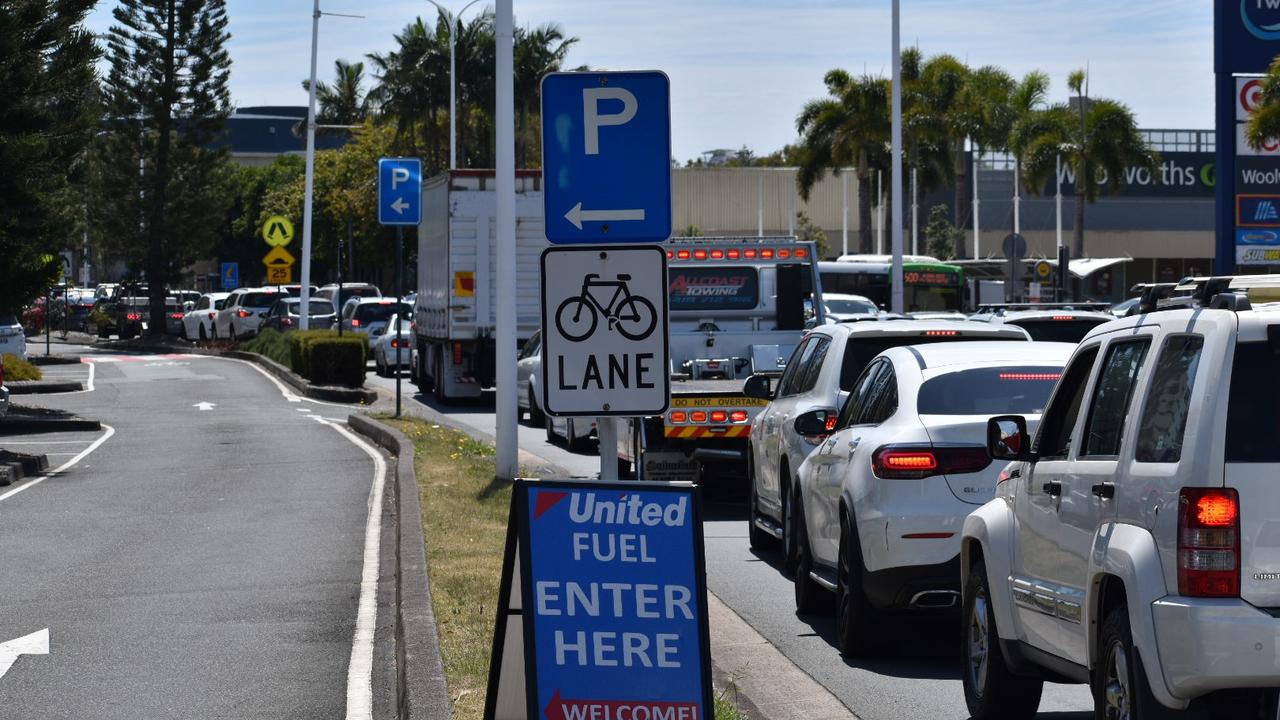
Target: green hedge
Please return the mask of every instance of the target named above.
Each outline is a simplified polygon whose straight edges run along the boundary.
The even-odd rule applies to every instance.
[[[43,376],[41,370],[36,366],[20,358],[14,354],[5,353],[2,359],[5,381],[24,381],[41,380]]]
[[[265,356],[287,367],[292,367],[290,347],[291,343],[286,335],[272,328],[268,328],[261,331],[252,339],[240,345],[240,349]]]
[[[361,387],[365,379],[367,343],[361,337],[325,337],[312,339],[306,343],[307,352],[308,378],[312,383],[319,385],[340,385],[350,387]]]
[[[330,338],[339,338],[337,330],[308,330],[291,332],[286,335],[289,342],[289,359],[287,363],[294,371],[305,377],[310,376],[308,361],[309,355],[308,346],[317,339]],[[341,337],[349,339],[359,340],[363,348],[364,358],[367,360],[369,354],[367,336],[359,333],[352,333],[348,332]]]

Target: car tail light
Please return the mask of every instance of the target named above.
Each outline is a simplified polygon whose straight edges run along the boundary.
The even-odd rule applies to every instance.
[[[688,419],[687,413],[683,411],[673,411],[669,413],[669,420],[673,423],[685,423]]]
[[[170,313],[168,317],[171,319],[179,320],[183,318],[183,314],[178,312]]]
[[[710,413],[710,422],[717,424],[722,424],[728,422],[728,412],[721,410],[717,410]]]
[[[961,335],[960,331],[954,330],[927,330],[922,333],[923,336],[928,337],[956,337]]]
[[[1178,531],[1178,585],[1180,595],[1196,597],[1238,597],[1240,589],[1240,533],[1238,492],[1232,488],[1188,488],[1181,489],[1179,501]]]
[[[690,251],[686,250],[679,250],[677,253],[677,258],[682,260],[690,258]]]
[[[801,259],[807,257],[808,253],[806,248],[796,248],[793,253],[794,257]]]
[[[352,327],[360,327],[361,324],[359,319],[354,318],[353,317],[351,321]]]
[[[280,326],[292,326],[294,323],[293,319],[288,317],[284,317],[280,319]]]
[[[1002,380],[1027,381],[1057,381],[1060,377],[1060,373],[1055,372],[1037,373],[1028,373],[1007,372],[998,374],[998,378]]]
[[[397,339],[393,339],[390,343],[391,347],[398,349],[404,347],[405,345],[401,340]]]
[[[209,320],[214,320],[216,317],[216,312],[212,312],[208,313]]]
[[[247,310],[241,309],[236,312],[237,317],[242,318],[247,318],[252,314]]]
[[[462,343],[454,342],[452,349],[452,359],[454,365],[463,365],[463,348]]]
[[[694,423],[706,423],[708,419],[708,413],[704,411],[695,411],[690,414],[690,421]]]
[[[764,249],[760,251],[760,255],[761,259],[772,259],[774,256],[774,250],[770,249]]]
[[[882,479],[919,479],[937,475],[974,473],[986,468],[992,462],[984,446],[896,446],[890,445],[879,448],[873,455],[872,468],[875,476]]]
[[[730,413],[730,421],[734,423],[744,423],[748,421],[749,415],[747,411],[737,410]]]
[[[694,258],[698,260],[707,260],[708,254],[706,250],[699,249],[694,251]]]
[[[674,251],[667,250],[667,256],[669,260],[674,258]]]
[[[743,251],[743,257],[746,259],[755,259],[757,256],[757,251],[753,249],[748,249]]]
[[[130,312],[132,313],[127,313],[126,317],[128,321],[141,321],[141,313],[136,313]]]
[[[725,255],[725,251],[717,249],[710,250],[710,258],[714,260],[724,259]]]
[[[1051,317],[1055,321],[1069,321],[1074,319],[1074,317],[1070,315],[1059,315]]]
[[[731,249],[727,251],[727,258],[731,260],[735,260],[739,259],[741,254],[739,250],[735,249]]]
[[[788,249],[779,249],[777,252],[777,257],[780,259],[786,259],[790,257],[791,253]]]

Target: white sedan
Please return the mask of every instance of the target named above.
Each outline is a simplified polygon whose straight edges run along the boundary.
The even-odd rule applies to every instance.
[[[1036,424],[1075,345],[1068,343],[991,342],[901,346],[884,352],[865,368],[832,428],[825,409],[807,413],[794,420],[798,433],[823,439],[799,468],[794,500],[799,560],[794,579],[797,611],[808,615],[823,606],[826,592],[836,593],[837,641],[843,654],[858,655],[880,647],[887,613],[956,607],[959,599],[960,535],[965,516],[994,496],[1003,463],[993,464],[986,450],[987,421],[991,416],[1016,413]]]
[[[411,361],[410,349],[411,341],[409,324],[412,317],[393,314],[388,320],[384,331],[373,339],[372,348],[376,374],[385,377],[392,376],[394,365],[394,372],[399,373],[401,369],[409,365]]]
[[[864,296],[848,294],[824,293],[822,299],[828,319],[838,322],[855,319],[861,319],[875,316],[879,314],[879,309],[874,302]]]
[[[214,336],[214,325],[217,312],[222,309],[226,299],[230,293],[226,292],[205,293],[197,300],[193,309],[185,313],[182,320],[184,337],[190,340],[206,340]]]

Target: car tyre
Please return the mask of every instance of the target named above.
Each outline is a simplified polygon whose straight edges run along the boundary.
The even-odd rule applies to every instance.
[[[830,605],[830,595],[809,574],[814,568],[812,556],[809,546],[801,498],[797,497],[795,505],[796,525],[798,530],[797,543],[799,559],[794,578],[794,591],[796,610],[798,615],[814,615],[828,610]]]
[[[200,324],[198,334],[199,340],[203,342],[207,340],[207,336],[204,324]]]
[[[568,418],[566,426],[566,446],[569,451],[575,453],[583,453],[587,452],[589,443],[589,436],[577,436],[575,418]]]
[[[864,567],[858,534],[846,515],[842,513],[839,551],[838,552],[836,606],[837,640],[840,652],[849,657],[859,657],[868,655],[881,646],[883,619],[867,597],[863,589]]]
[[[528,411],[529,426],[536,427],[544,423],[545,413],[537,406],[536,398],[531,384],[527,391],[529,408]]]
[[[962,616],[965,660],[962,675],[962,683],[967,706],[973,720],[1019,720],[1032,718],[1037,714],[1044,683],[1042,679],[1017,675],[1010,670],[1003,656],[991,601],[991,592],[984,564],[980,558],[972,563],[965,585],[962,606]]]
[[[778,545],[777,539],[770,533],[757,526],[756,521],[760,515],[759,508],[759,502],[755,477],[753,456],[749,450],[748,459],[749,475],[751,479],[750,501],[748,523],[749,546],[753,550],[759,551],[775,549]]]
[[[795,505],[798,500],[798,496],[791,488],[789,482],[784,482],[781,486],[783,490],[783,510],[782,514],[783,538],[782,544],[783,550],[783,571],[788,574],[794,574],[797,570],[799,559],[797,540],[798,534],[796,523],[797,514],[795,510]]]
[[[1127,606],[1121,603],[1107,613],[1102,626],[1100,638],[1100,662],[1094,670],[1091,686],[1097,720],[1109,720],[1114,718],[1154,720],[1184,716],[1159,704],[1151,692],[1138,650],[1134,646]]]

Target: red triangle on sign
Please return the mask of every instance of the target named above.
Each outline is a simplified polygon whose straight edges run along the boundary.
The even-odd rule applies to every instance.
[[[567,496],[568,492],[558,491],[539,491],[536,499],[534,513],[534,518],[537,519],[557,504]]]

